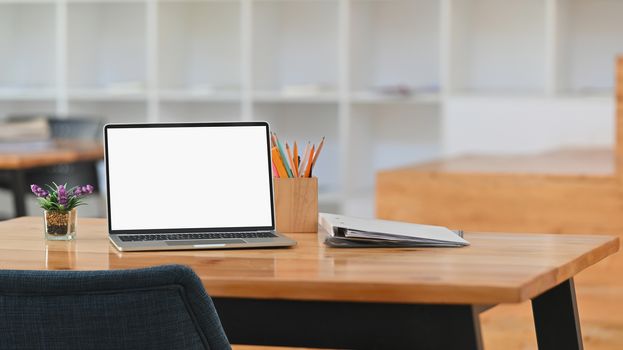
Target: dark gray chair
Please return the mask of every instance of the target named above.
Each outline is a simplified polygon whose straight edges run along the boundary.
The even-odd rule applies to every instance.
[[[69,187],[80,185],[91,184],[95,186],[96,192],[100,192],[99,183],[99,178],[96,166],[96,162],[90,161],[64,164],[43,167],[31,170],[26,173],[26,181],[28,185],[24,188],[24,192],[30,193],[30,184],[35,183],[40,185],[54,182],[59,184],[63,184],[67,182]],[[97,141],[102,139],[103,122],[99,118],[95,117],[90,118],[84,117],[73,117],[61,118],[52,116],[40,115],[14,115],[7,118],[9,122],[25,121],[44,118],[47,122],[50,130],[50,134],[53,139],[80,140]],[[6,174],[0,174],[0,188],[10,188],[10,179],[6,179]]]
[[[99,179],[96,166],[96,162],[88,161],[57,165],[40,168],[30,171],[26,175],[27,183],[30,184],[34,183],[41,184],[54,182],[59,184],[68,183],[69,187],[80,185],[91,184],[95,186],[96,192],[100,192],[99,185]],[[47,119],[52,138],[57,139],[97,141],[101,139],[102,130],[103,124],[98,118],[60,118],[50,117]]]
[[[146,269],[101,271],[36,271],[0,270],[0,349],[206,349],[217,350],[231,349],[213,304],[195,273],[190,268],[179,265],[165,265]]]

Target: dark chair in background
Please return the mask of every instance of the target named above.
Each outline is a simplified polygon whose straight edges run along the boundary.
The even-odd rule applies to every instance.
[[[93,162],[77,162],[40,168],[28,172],[26,177],[28,184],[36,183],[41,184],[55,182],[58,184],[63,184],[67,182],[70,187],[78,185],[91,184],[95,185],[97,193],[99,190],[98,181],[97,164]],[[82,140],[96,141],[101,139],[103,121],[96,118],[82,118],[70,117],[66,118],[48,117],[47,119],[50,130],[50,134],[53,139]]]
[[[95,193],[101,193],[100,182],[98,170],[98,162],[86,161],[35,168],[26,172],[25,176],[27,185],[35,183],[41,185],[54,182],[58,184],[68,183],[69,188],[78,185],[90,184],[95,185]],[[56,116],[31,114],[33,115],[15,115],[7,117],[7,122],[13,122],[26,121],[34,119],[46,119],[50,132],[50,136],[54,139],[97,141],[101,140],[102,134],[103,121],[97,117],[86,117],[70,116],[62,118]],[[0,188],[10,188],[10,179],[6,178],[8,175],[4,173],[0,175]],[[98,216],[103,216],[103,205],[97,205]],[[24,191],[29,193],[29,186],[25,186]]]
[[[34,271],[0,270],[0,349],[209,349],[214,350],[231,349],[213,304],[195,273],[190,268],[180,265],[165,265],[146,269],[101,271]]]

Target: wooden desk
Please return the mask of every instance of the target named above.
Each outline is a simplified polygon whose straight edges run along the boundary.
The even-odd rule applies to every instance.
[[[56,140],[48,142],[0,144],[0,172],[7,173],[7,177],[10,182],[14,198],[14,204],[16,216],[22,216],[26,215],[25,208],[25,198],[24,194],[27,189],[29,184],[25,184],[25,172],[30,169],[47,166],[71,163],[82,161],[94,161],[103,159],[104,155],[104,151],[101,142],[94,142],[78,140]]]
[[[233,343],[246,344],[346,348],[414,348],[481,349],[479,313],[497,304],[532,300],[539,347],[543,349],[578,349],[582,346],[572,277],[585,268],[618,251],[620,241],[615,237],[600,236],[521,234],[491,234],[467,233],[466,237],[473,245],[463,248],[392,249],[339,249],[324,247],[322,234],[290,234],[300,244],[290,249],[143,252],[119,253],[108,242],[104,219],[80,219],[77,241],[69,242],[44,242],[42,218],[25,217],[0,223],[0,267],[4,269],[90,270],[134,268],[171,263],[187,264],[197,272],[216,305],[228,336]]]

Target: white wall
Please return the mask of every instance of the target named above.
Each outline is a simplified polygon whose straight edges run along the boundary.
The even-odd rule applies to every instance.
[[[555,99],[544,97],[499,97],[495,98],[483,97],[452,97],[446,101],[443,125],[444,155],[452,155],[470,153],[483,153],[500,154],[538,152],[554,148],[580,146],[589,146],[608,147],[614,144],[614,130],[615,111],[613,98],[559,98]]]

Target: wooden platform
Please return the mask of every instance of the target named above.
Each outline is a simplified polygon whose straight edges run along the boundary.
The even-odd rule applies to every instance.
[[[540,154],[508,156],[468,155],[414,166],[378,172],[376,186],[376,213],[379,218],[441,225],[469,231],[529,232],[602,234],[616,234],[623,239],[623,57],[617,63],[617,89],[616,146],[612,149],[564,149]],[[580,316],[586,348],[597,349],[623,349],[623,255],[619,254],[607,259],[602,265],[592,268],[576,280]],[[486,312],[482,317],[485,348],[523,349],[536,347],[529,303],[515,306],[503,306]]]
[[[623,233],[623,185],[616,175],[614,152],[607,150],[561,150],[532,156],[466,156],[410,167],[380,172],[377,178],[377,217],[388,219],[436,224],[473,231],[500,231],[566,233]]]

